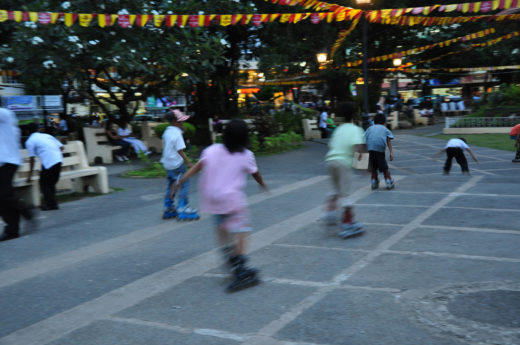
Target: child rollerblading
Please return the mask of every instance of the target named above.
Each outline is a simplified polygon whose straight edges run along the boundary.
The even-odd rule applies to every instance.
[[[185,183],[179,191],[179,205],[175,208],[175,196],[174,185],[186,171],[186,166],[191,167],[192,164],[184,152],[185,144],[182,133],[183,122],[190,118],[178,110],[173,110],[164,117],[170,124],[165,131],[163,135],[163,152],[161,162],[167,172],[167,186],[164,201],[164,206],[163,219],[177,218],[179,220],[195,220],[200,219],[197,211],[189,206],[188,201],[188,193],[189,183]]]
[[[478,162],[477,158],[471,150],[464,138],[453,138],[448,141],[444,149],[438,152],[434,157],[434,158],[438,156],[444,152],[446,152],[446,161],[443,169],[444,175],[448,175],[450,171],[452,163],[452,159],[455,158],[458,164],[460,165],[462,173],[463,174],[469,175],[469,168],[467,160],[464,154],[464,150],[467,150],[474,160],[476,162]]]
[[[344,239],[364,232],[362,224],[354,221],[353,202],[348,198],[350,190],[353,159],[355,152],[362,153],[364,150],[364,143],[363,130],[351,122],[353,118],[354,108],[352,104],[348,102],[338,104],[337,112],[338,116],[344,117],[347,122],[336,128],[329,143],[329,150],[325,158],[330,177],[332,183],[333,191],[327,198],[325,206],[325,212],[322,218],[327,224],[334,224],[341,218],[341,231],[338,235]]]
[[[246,248],[248,236],[252,229],[247,198],[244,192],[247,174],[250,174],[263,189],[267,190],[256,164],[254,154],[246,148],[249,140],[247,124],[242,120],[231,120],[223,131],[223,144],[214,144],[205,149],[202,153],[199,161],[180,178],[175,189],[183,188],[185,182],[192,176],[202,171],[199,187],[200,202],[202,211],[214,214],[219,244],[232,275],[232,281],[227,287],[227,292],[234,292],[260,283],[257,270],[246,266]]]
[[[388,145],[390,161],[394,159],[391,139],[395,139],[392,133],[385,125],[385,117],[381,113],[374,116],[374,125],[370,126],[365,132],[366,146],[369,153],[369,165],[371,168],[371,189],[374,190],[379,188],[379,184],[378,171],[384,174],[386,185],[386,189],[390,190],[394,188],[394,180],[391,176],[385,156],[386,145],[387,147]]]

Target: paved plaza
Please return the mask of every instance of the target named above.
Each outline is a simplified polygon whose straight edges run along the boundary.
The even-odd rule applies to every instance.
[[[444,141],[402,130],[395,132],[395,160],[389,165],[397,183],[394,190],[370,190],[368,175],[358,172],[355,177],[356,219],[365,224],[366,234],[342,241],[337,235],[338,228],[326,226],[318,221],[323,201],[329,187],[323,160],[327,147],[324,141],[306,142],[302,149],[277,155],[258,157],[258,164],[271,193],[261,193],[251,178],[248,188],[255,230],[250,242],[251,264],[261,269],[262,284],[233,294],[224,292],[228,276],[215,246],[212,219],[207,214],[195,223],[161,219],[164,184],[163,179],[124,179],[118,175],[132,165],[116,164],[109,166],[111,187],[120,190],[111,194],[64,203],[58,211],[39,213],[39,228],[18,239],[0,243],[0,345],[179,345],[312,345],[442,345],[520,345],[520,165],[510,162],[515,153],[485,148],[471,147],[481,162],[470,162],[471,176],[462,176],[456,163],[450,175],[442,175],[443,157],[436,161],[430,158],[443,147]],[[197,206],[196,181],[192,181],[191,192],[193,204]]]

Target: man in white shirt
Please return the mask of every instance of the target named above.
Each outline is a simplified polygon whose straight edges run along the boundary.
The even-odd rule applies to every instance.
[[[17,123],[17,118],[13,112],[4,108],[0,108],[0,212],[3,220],[6,224],[3,233],[0,237],[0,241],[5,241],[19,237],[19,227],[20,215],[28,219],[32,219],[32,214],[29,208],[19,202],[15,196],[14,192],[13,181],[18,166],[22,164],[22,159],[20,153],[20,130]]]
[[[38,133],[36,125],[32,124],[28,129],[31,134],[25,144],[27,150],[30,158],[30,168],[27,180],[30,181],[34,165],[34,157],[37,155],[41,162],[41,168],[39,181],[41,190],[44,198],[44,202],[40,207],[42,211],[55,210],[59,208],[56,199],[56,185],[59,179],[63,157],[62,153],[63,145],[51,135],[43,133]]]
[[[174,198],[173,189],[174,185],[186,171],[186,166],[191,169],[192,163],[183,151],[186,147],[183,137],[183,122],[190,118],[179,110],[173,110],[166,115],[164,119],[170,123],[162,136],[163,142],[163,150],[162,157],[160,161],[167,172],[167,187],[164,202],[164,209],[163,218],[165,219],[178,217],[178,219],[198,219],[199,216],[195,210],[188,206],[188,188],[189,184],[185,183],[180,190],[179,195],[179,204],[177,209],[174,205]]]
[[[329,134],[327,127],[327,121],[328,115],[325,108],[321,107],[320,110],[321,112],[319,118],[319,126],[318,124],[319,129],[321,132],[321,137],[323,138],[327,138],[329,137],[328,133]]]

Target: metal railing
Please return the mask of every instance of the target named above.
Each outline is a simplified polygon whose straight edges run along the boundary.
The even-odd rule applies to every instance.
[[[520,117],[445,117],[445,128],[469,128],[492,127],[512,127],[520,123]]]

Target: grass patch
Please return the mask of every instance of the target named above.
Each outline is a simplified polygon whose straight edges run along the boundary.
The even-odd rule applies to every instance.
[[[144,178],[153,178],[166,177],[166,171],[163,167],[161,163],[156,162],[148,165],[145,167],[141,169],[133,170],[128,171],[122,174],[123,177],[128,177],[137,178],[135,177]]]
[[[464,135],[432,135],[434,136],[429,135],[428,137],[446,140],[446,141],[452,138],[460,137],[464,137],[467,141],[469,146],[476,146],[511,151],[516,151],[516,148],[514,146],[514,140],[511,140],[509,134],[468,134]]]
[[[80,192],[74,192],[70,193],[57,194],[56,199],[58,203],[63,203],[67,202],[74,201],[90,197],[94,197],[102,195],[104,195],[100,193],[88,192],[78,193]],[[115,187],[117,188],[112,188],[112,192],[117,192],[125,190],[122,188],[119,188]],[[43,199],[42,198],[42,203],[44,203]]]

